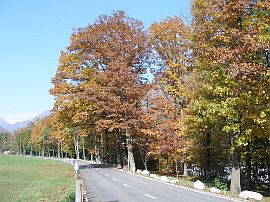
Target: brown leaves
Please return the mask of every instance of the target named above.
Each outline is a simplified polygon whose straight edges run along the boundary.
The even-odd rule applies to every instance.
[[[195,16],[192,29],[197,31],[193,33],[194,49],[194,53],[199,57],[203,57],[208,60],[209,66],[214,65],[223,65],[227,66],[229,71],[233,77],[239,79],[243,78],[243,75],[255,75],[264,70],[261,54],[263,53],[267,44],[261,40],[262,30],[267,27],[267,21],[269,24],[269,17],[265,16],[265,14],[269,8],[265,7],[268,3],[265,1],[257,3],[247,0],[225,2],[221,0],[210,2],[206,10],[205,3],[200,0],[194,2],[193,12]]]
[[[128,65],[140,64],[142,58],[143,58],[146,51],[146,39],[142,24],[140,21],[127,17],[123,11],[116,11],[110,16],[103,15],[98,18],[95,24],[89,26],[83,29],[79,29],[76,34],[75,32],[71,39],[71,44],[67,49],[72,52],[76,51],[80,51],[82,55],[86,55],[89,57],[88,59],[94,67],[100,70],[105,70],[108,64],[119,58],[123,58],[123,60],[129,63]]]
[[[122,11],[115,11],[110,16],[104,15],[100,16],[93,25],[78,29],[71,37],[71,42],[66,52],[62,53],[60,60],[60,64],[53,82],[54,86],[50,92],[56,96],[55,111],[60,112],[65,117],[65,121],[69,121],[70,125],[96,124],[98,129],[106,128],[110,130],[131,128],[138,124],[138,117],[141,97],[145,94],[148,88],[143,81],[142,76],[146,71],[146,66],[145,62],[150,49],[148,47],[146,34],[143,30],[143,25],[140,21],[130,18]]]

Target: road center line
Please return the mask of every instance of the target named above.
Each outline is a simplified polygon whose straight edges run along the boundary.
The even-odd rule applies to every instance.
[[[122,184],[127,187],[132,187],[126,184]]]
[[[114,181],[117,181],[117,179],[113,178]]]
[[[156,200],[154,199],[158,199],[148,194],[143,194],[146,196],[150,198]]]

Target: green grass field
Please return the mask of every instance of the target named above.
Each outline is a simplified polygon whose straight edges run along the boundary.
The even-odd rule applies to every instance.
[[[68,202],[75,201],[75,188],[74,171],[71,166],[61,162],[53,160],[44,160],[36,158],[26,157],[12,156],[8,156],[0,155],[0,201],[3,202],[31,202],[44,201],[49,202],[64,201]]]

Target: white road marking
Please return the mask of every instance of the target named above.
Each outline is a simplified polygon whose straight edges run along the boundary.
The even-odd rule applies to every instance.
[[[150,198],[156,200],[154,199],[158,199],[148,194],[143,194],[146,196]]]
[[[132,187],[126,184],[122,184],[127,187]]]
[[[104,175],[108,176],[110,175],[106,174]]]
[[[153,181],[175,187],[189,191],[199,193],[204,195],[211,196],[216,198],[220,198],[232,201],[239,202],[239,199],[233,198],[228,196],[215,194],[214,193],[210,193],[196,190],[186,187],[173,184],[171,184],[164,182],[154,179],[147,177],[137,174],[122,170],[117,169],[117,171],[122,172],[123,172],[139,177],[147,179]]]
[[[117,179],[113,178],[114,181],[117,181]]]

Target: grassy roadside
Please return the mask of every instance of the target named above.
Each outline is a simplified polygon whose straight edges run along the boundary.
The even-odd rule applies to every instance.
[[[0,155],[0,202],[15,202],[19,201],[26,202],[35,202],[40,201],[45,202],[53,202],[51,201],[59,202],[68,202],[75,201],[75,187],[74,172],[72,167],[62,162],[51,160],[44,160],[35,158],[14,156],[8,156]]]

